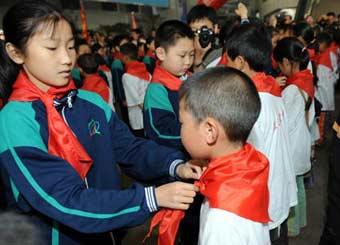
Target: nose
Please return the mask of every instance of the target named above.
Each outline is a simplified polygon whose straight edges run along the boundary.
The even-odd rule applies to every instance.
[[[73,49],[63,48],[65,49],[61,49],[60,57],[61,61],[62,64],[65,65],[72,65],[75,61],[75,51]]]
[[[184,63],[186,66],[190,66],[193,60],[193,57],[189,56],[191,55],[186,55],[185,58]]]

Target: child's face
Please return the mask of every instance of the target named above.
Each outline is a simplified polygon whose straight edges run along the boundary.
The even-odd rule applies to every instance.
[[[90,49],[89,45],[85,44],[83,44],[79,46],[78,51],[78,56],[80,56],[84,54],[89,54],[91,53],[91,49]]]
[[[176,44],[167,48],[167,50],[159,46],[156,50],[157,56],[161,62],[161,66],[169,72],[174,75],[179,77],[185,74],[189,70],[193,63],[195,53],[194,48],[193,40],[188,38],[179,38],[176,42]]]
[[[319,43],[319,51],[322,52],[326,51],[326,50],[328,47],[326,43],[322,42],[323,43]]]
[[[23,67],[31,81],[43,91],[47,91],[51,86],[56,87],[64,86],[69,83],[72,69],[75,63],[76,58],[76,54],[74,46],[74,38],[69,24],[66,21],[62,20],[56,24],[54,33],[51,37],[51,30],[39,32],[30,39],[28,41],[26,49],[19,63],[23,64]]]
[[[204,133],[202,128],[202,124],[197,122],[192,115],[192,114],[185,109],[185,103],[182,99],[180,102],[180,108],[179,112],[181,125],[181,136],[182,144],[193,159],[208,159],[207,149],[206,144]]]

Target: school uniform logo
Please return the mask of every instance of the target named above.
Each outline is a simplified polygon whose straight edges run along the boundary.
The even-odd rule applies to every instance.
[[[101,135],[100,128],[100,124],[99,122],[94,120],[95,119],[90,119],[92,120],[88,123],[88,127],[89,133],[91,137],[95,135]]]

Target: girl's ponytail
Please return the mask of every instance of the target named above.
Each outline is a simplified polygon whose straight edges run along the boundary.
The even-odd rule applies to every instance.
[[[291,62],[298,62],[300,65],[300,70],[302,70],[306,69],[310,60],[309,55],[307,48],[303,45],[301,41],[294,37],[288,37],[279,41],[276,46],[273,53],[275,61],[282,62],[284,58],[288,59]]]

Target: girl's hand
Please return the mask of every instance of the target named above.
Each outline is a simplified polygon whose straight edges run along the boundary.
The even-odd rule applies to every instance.
[[[188,162],[187,162],[184,164],[180,164],[176,169],[176,175],[182,179],[196,179],[196,180],[200,179],[200,178],[202,174],[205,169],[201,167],[201,164],[197,164],[196,160],[192,160]]]
[[[276,77],[275,79],[281,87],[284,87],[286,84],[287,78],[284,76],[279,76],[281,77]]]
[[[155,190],[156,200],[159,207],[163,207],[167,208],[176,209],[187,210],[192,202],[194,201],[194,198],[199,189],[198,187],[192,184],[185,183],[181,182],[175,182],[167,184],[157,187]]]

